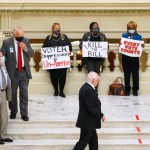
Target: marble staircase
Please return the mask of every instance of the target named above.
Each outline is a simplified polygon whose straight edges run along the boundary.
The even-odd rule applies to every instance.
[[[20,119],[20,115],[17,113],[17,119],[13,120],[9,120],[8,133],[14,139],[14,143],[7,144],[0,146],[0,150],[72,150],[74,145],[78,141],[79,137],[79,129],[75,127],[75,124],[78,112],[78,95],[69,96],[65,99],[60,97],[55,97],[47,95],[31,95],[29,103],[29,112],[30,122],[24,122]],[[150,150],[150,120],[148,116],[150,115],[150,105],[149,98],[150,100],[150,95],[144,95],[137,97],[129,96],[131,97],[122,97],[102,95],[100,97],[102,104],[102,109],[106,116],[107,120],[106,122],[102,123],[102,129],[97,130],[99,139],[99,149],[106,150]],[[88,150],[88,147],[85,149]]]
[[[31,121],[26,123],[19,120],[15,120],[17,121],[10,121],[9,128],[8,133],[9,131],[9,135],[13,137],[14,141],[13,145],[10,144],[0,147],[0,149],[5,150],[12,150],[10,149],[17,150],[22,150],[20,149],[27,150],[31,150],[29,149],[36,150],[72,150],[74,145],[77,141],[79,137],[79,129],[78,129],[74,127],[75,121],[53,121],[49,120],[43,121]],[[108,121],[104,123],[103,122],[102,128],[101,130],[97,130],[99,138],[99,145],[100,149],[107,150],[126,150],[124,149],[133,150],[148,150],[150,147],[150,121],[138,121],[140,122],[134,121]],[[139,127],[140,125],[140,133],[137,128],[138,127]]]

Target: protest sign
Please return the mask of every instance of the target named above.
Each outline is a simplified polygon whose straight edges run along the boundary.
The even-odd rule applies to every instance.
[[[103,58],[107,58],[108,54],[108,42],[104,42],[90,41],[84,41],[82,45],[82,57],[92,57]]]
[[[142,53],[142,49],[141,44],[144,44],[144,41],[135,40],[124,38],[123,39],[122,37],[121,42],[122,43],[119,48],[119,53],[121,53],[128,56],[133,57],[140,57]]]
[[[41,48],[42,61],[43,69],[43,70],[50,69],[66,68],[69,68],[71,64],[70,60],[69,47],[70,46],[57,46],[55,47],[49,47]]]

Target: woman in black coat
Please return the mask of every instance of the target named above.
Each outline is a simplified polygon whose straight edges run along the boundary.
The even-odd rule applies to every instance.
[[[68,38],[64,33],[63,35],[60,28],[60,24],[58,23],[54,23],[52,26],[51,31],[51,35],[48,35],[45,40],[43,46],[43,48],[46,47],[64,46],[69,46],[69,50],[72,51],[72,46]],[[53,69],[47,70],[51,73],[50,74],[51,81],[55,91],[54,94],[54,96],[58,96],[58,95],[65,98],[66,97],[63,90],[64,90],[65,85],[66,81],[67,68],[63,68],[59,69]]]

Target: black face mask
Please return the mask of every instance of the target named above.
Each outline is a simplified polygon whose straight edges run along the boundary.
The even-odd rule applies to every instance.
[[[15,38],[18,42],[22,42],[24,37],[17,37]]]
[[[98,28],[93,28],[91,31],[95,34],[99,33],[100,29],[97,27]]]
[[[58,36],[60,35],[60,30],[54,30],[53,33]]]

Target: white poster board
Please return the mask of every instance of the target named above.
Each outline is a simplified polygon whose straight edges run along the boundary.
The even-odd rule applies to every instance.
[[[51,47],[41,48],[41,50],[43,70],[52,69],[65,68],[69,68],[71,65],[70,57],[69,46],[57,46],[55,47]]]
[[[82,46],[82,57],[92,57],[103,58],[107,58],[108,56],[108,42],[104,42],[90,41],[83,41]]]
[[[124,38],[123,39],[122,37],[121,42],[122,43],[119,48],[119,53],[121,53],[127,56],[134,57],[140,57],[142,53],[142,49],[141,44],[144,44],[144,41],[135,40]]]

